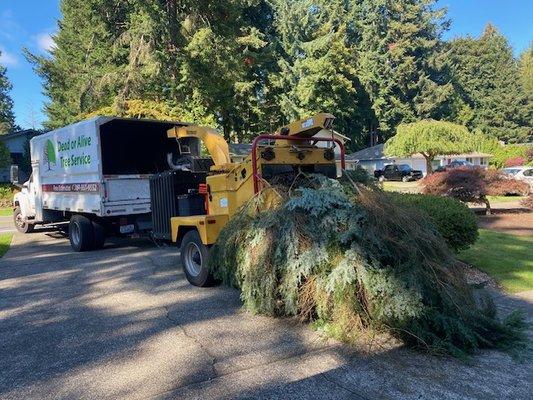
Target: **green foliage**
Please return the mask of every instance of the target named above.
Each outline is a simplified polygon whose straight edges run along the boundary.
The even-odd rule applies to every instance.
[[[358,183],[362,184],[366,186],[373,186],[376,182],[375,178],[371,175],[364,168],[359,165],[355,165],[354,170],[345,170],[344,173],[343,180],[347,180],[350,183]]]
[[[265,207],[264,194],[254,199],[231,219],[211,251],[210,264],[216,275],[226,283],[239,287],[245,307],[254,312],[279,316],[298,316],[302,319],[328,327],[326,331],[346,341],[351,341],[368,330],[387,332],[410,346],[436,353],[463,357],[481,348],[508,348],[523,344],[523,320],[515,316],[500,322],[488,308],[479,309],[472,290],[468,285],[443,239],[426,217],[412,208],[400,207],[381,191],[357,187],[355,196],[334,182],[323,179],[295,190],[276,207]]]
[[[163,115],[216,126],[222,129],[226,138],[235,141],[248,141],[258,133],[271,132],[288,121],[326,110],[336,115],[336,129],[351,139],[348,145],[354,150],[366,146],[370,135],[385,138],[393,136],[398,125],[424,119],[447,120],[482,130],[491,136],[511,142],[525,141],[531,136],[532,102],[527,92],[529,53],[524,53],[519,67],[506,40],[491,27],[480,39],[464,38],[448,43],[441,38],[448,26],[445,11],[436,7],[436,0],[267,0],[224,0],[218,1],[160,0],[62,0],[58,33],[54,37],[56,46],[45,56],[26,54],[44,81],[44,92],[51,100],[46,106],[47,128],[55,128],[104,111],[120,115]]]
[[[489,161],[490,165],[498,169],[504,168],[507,160],[514,158],[521,157],[528,160],[528,153],[529,149],[533,149],[533,146],[523,145],[517,145],[509,144],[505,145],[500,143],[497,139],[489,137],[478,130],[473,133],[471,137],[473,150],[493,155],[492,156]]]
[[[5,134],[15,129],[15,119],[13,111],[13,102],[10,96],[9,91],[13,88],[7,76],[5,67],[0,64],[0,134]],[[2,162],[0,159],[0,163]],[[1,56],[1,50],[0,53]]]
[[[529,47],[524,51],[520,57],[519,61],[520,75],[522,84],[526,93],[529,96],[530,102],[533,97],[533,43],[531,43]]]
[[[232,134],[242,141],[251,129],[255,132],[265,129],[258,122],[264,114],[263,107],[271,107],[258,97],[258,92],[264,93],[265,81],[268,75],[263,64],[269,62],[264,30],[270,29],[265,22],[269,20],[271,12],[266,2],[261,0],[204,2],[171,0],[163,2],[157,0],[117,2],[106,0],[62,0],[60,28],[55,38],[56,46],[48,56],[28,55],[45,82],[45,92],[51,100],[46,109],[49,119],[46,125],[50,128],[61,126],[103,109],[117,110],[118,114],[128,114],[128,101],[142,101],[174,110],[177,115],[192,115],[195,121],[214,121],[222,127],[227,138]]]
[[[395,203],[416,208],[420,210],[426,214],[442,236],[446,241],[449,247],[455,251],[463,250],[468,248],[475,243],[478,237],[478,229],[477,220],[473,212],[464,204],[454,199],[431,195],[390,193]]]
[[[385,154],[389,156],[409,156],[416,153],[421,153],[426,160],[427,168],[428,173],[432,171],[431,163],[436,155],[457,154],[472,150],[472,142],[470,138],[470,133],[466,127],[445,121],[425,120],[412,123],[399,125],[397,129],[397,134],[386,142],[384,150]]]
[[[357,77],[357,52],[352,23],[355,17],[355,1],[275,0],[274,5],[274,24],[277,63],[270,80],[275,90],[280,112],[285,120],[292,120],[326,110],[332,110],[336,117],[336,128],[352,139],[349,145],[356,148],[363,145],[372,124],[376,125],[369,100]]]
[[[6,215],[12,215],[13,196],[17,190],[17,188],[10,184],[0,184],[0,208],[8,208],[9,214]]]
[[[11,243],[12,238],[12,234],[10,233],[3,233],[5,234],[0,234],[0,258],[8,251]]]
[[[358,76],[368,94],[381,131],[387,137],[393,136],[397,125],[421,119],[442,119],[450,100],[452,88],[446,75],[442,61],[443,43],[440,38],[442,33],[447,27],[444,10],[436,8],[434,1],[419,1],[401,0],[392,2],[388,1],[363,0],[357,2],[357,10],[354,28],[358,37],[357,46],[359,61]]]
[[[527,95],[522,83],[519,67],[513,55],[512,49],[505,37],[499,33],[495,27],[489,24],[480,38],[457,38],[450,43],[448,55],[448,62],[456,96],[455,113],[447,118],[465,124],[471,129],[477,128],[492,137],[511,143],[531,141],[533,113],[531,97]],[[524,72],[523,77],[528,73]]]

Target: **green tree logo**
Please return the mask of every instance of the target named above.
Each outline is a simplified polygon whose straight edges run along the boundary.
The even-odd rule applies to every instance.
[[[44,149],[44,157],[45,161],[48,165],[48,169],[50,172],[51,168],[51,164],[56,165],[56,156],[54,146],[52,141],[51,140],[47,140]]]

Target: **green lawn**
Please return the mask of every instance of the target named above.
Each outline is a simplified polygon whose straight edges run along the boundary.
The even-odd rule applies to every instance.
[[[382,183],[384,191],[390,191],[406,193],[418,193],[420,190],[420,188],[417,181],[408,182],[394,181],[386,181]]]
[[[518,202],[526,198],[523,196],[487,196],[488,200],[492,203],[495,202],[499,203],[510,202]]]
[[[6,207],[8,208],[0,208],[0,216],[12,216],[13,214],[13,209],[10,207]]]
[[[12,238],[12,234],[10,233],[8,234],[0,234],[0,257],[1,257],[6,253],[10,246]]]
[[[479,229],[480,236],[475,245],[459,254],[460,259],[474,266],[487,273],[503,286],[509,292],[514,293],[533,289],[533,237],[512,235],[488,230]]]

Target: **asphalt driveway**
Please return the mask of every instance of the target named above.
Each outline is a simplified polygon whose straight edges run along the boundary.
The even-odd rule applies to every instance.
[[[190,286],[179,268],[178,254],[175,248],[159,248],[144,240],[113,242],[100,252],[72,253],[66,239],[56,234],[35,233],[28,235],[15,234],[11,250],[0,260],[0,399],[99,399],[116,398],[221,399],[232,398],[359,399],[438,399],[499,399],[503,398],[530,399],[533,371],[531,361],[516,362],[505,353],[486,351],[467,364],[452,359],[427,356],[390,344],[376,345],[373,349],[348,347],[333,341],[326,341],[316,332],[293,321],[254,316],[242,310],[237,291],[221,287],[202,289]],[[531,300],[502,298],[500,303],[507,309],[522,307],[531,315]]]

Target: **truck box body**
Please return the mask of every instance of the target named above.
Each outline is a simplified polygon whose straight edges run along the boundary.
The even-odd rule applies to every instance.
[[[144,120],[127,119],[108,117],[96,117],[34,137],[31,141],[32,181],[29,185],[32,187],[31,206],[36,222],[44,221],[43,214],[48,210],[76,213],[85,213],[103,217],[108,217],[150,213],[150,176],[168,170],[167,154],[178,151],[175,140],[167,138],[167,130],[173,127],[187,124]]]

